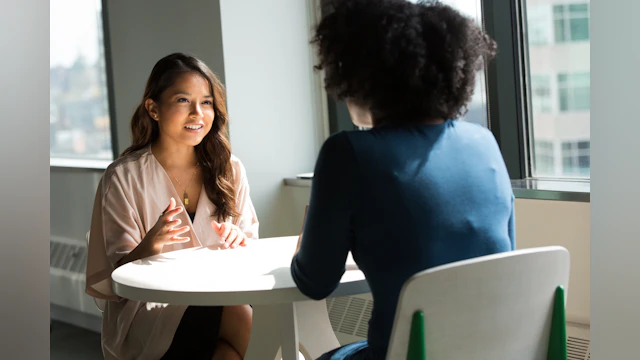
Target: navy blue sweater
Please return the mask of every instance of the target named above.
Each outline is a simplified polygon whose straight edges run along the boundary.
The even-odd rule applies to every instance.
[[[494,137],[488,130],[477,125],[456,120],[436,125],[380,126],[368,131],[341,132],[330,137],[322,147],[316,165],[300,251],[293,259],[291,269],[294,280],[303,293],[313,299],[323,299],[335,290],[345,270],[345,261],[349,250],[366,277],[372,292],[374,307],[369,326],[369,359],[383,359],[386,353],[400,290],[406,280],[417,272],[446,263],[515,249],[514,218],[514,198],[506,166]]]

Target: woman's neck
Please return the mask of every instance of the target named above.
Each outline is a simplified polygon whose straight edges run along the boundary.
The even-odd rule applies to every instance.
[[[156,158],[163,166],[171,168],[189,168],[195,166],[198,162],[194,146],[173,146],[159,140],[151,146],[151,151]]]

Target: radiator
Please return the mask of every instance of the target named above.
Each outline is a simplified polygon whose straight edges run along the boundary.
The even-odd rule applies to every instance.
[[[50,292],[51,314],[52,318],[95,331],[100,331],[101,313],[96,306],[93,298],[85,293],[85,271],[87,256],[86,242],[82,241],[52,236],[50,240]]]

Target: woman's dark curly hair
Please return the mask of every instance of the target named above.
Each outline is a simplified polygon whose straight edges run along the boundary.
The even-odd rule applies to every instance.
[[[464,16],[449,6],[436,1],[421,1],[417,4],[404,0],[327,0],[332,11],[323,17],[317,28],[312,42],[317,46],[319,58],[318,70],[325,69],[325,89],[340,100],[350,99],[370,109],[375,124],[440,119],[456,119],[467,113],[467,105],[473,95],[476,73],[482,69],[484,62],[492,59],[496,53],[496,43],[470,18]]]

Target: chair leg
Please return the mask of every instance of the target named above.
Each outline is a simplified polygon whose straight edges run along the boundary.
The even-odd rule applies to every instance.
[[[567,360],[568,356],[567,349],[566,319],[565,304],[565,290],[561,285],[556,289],[552,321],[547,360]]]
[[[424,313],[421,311],[416,311],[413,316],[411,327],[408,351],[407,354],[407,360],[426,360],[425,326],[424,321]]]

